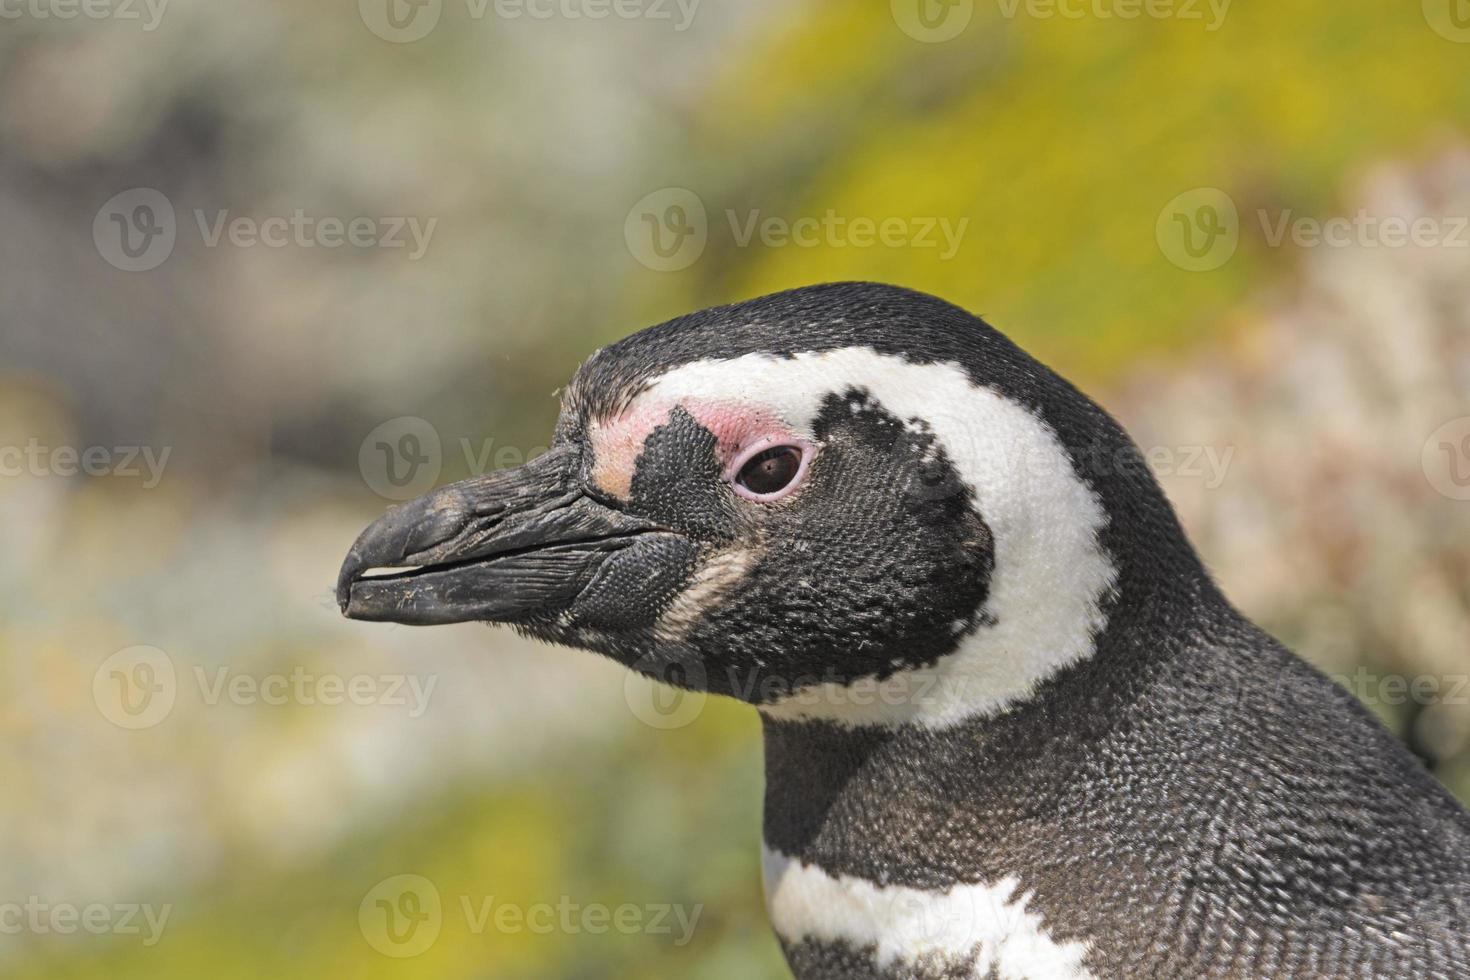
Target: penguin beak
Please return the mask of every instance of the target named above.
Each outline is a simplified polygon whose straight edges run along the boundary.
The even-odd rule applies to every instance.
[[[609,555],[659,528],[592,500],[583,494],[578,474],[579,452],[573,447],[559,447],[526,465],[460,481],[395,507],[363,531],[349,551],[339,573],[336,592],[342,614],[351,619],[431,625],[469,621],[520,622],[554,616],[569,607]]]

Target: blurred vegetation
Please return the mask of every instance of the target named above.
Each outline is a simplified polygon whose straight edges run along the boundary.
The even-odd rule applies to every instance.
[[[358,834],[308,862],[272,874],[241,866],[200,884],[197,898],[176,907],[159,944],[149,949],[135,939],[78,952],[75,941],[53,943],[7,976],[149,978],[162,976],[443,977],[686,977],[781,976],[780,955],[764,918],[750,856],[759,852],[760,788],[758,741],[747,737],[754,721],[736,707],[720,705],[690,731],[565,748],[538,761],[537,771],[488,787],[477,782],[450,787],[427,803],[408,800],[389,828]],[[487,900],[524,907],[556,903],[564,896],[579,906],[675,903],[697,917],[691,939],[683,945],[679,921],[670,917],[668,935],[503,932],[474,925]],[[443,904],[443,932],[425,953],[409,959],[388,959],[364,942],[357,918],[358,904],[375,883],[409,868],[435,883]]]
[[[1237,355],[1276,320],[1279,297],[1311,272],[1244,219],[1240,254],[1208,275],[1181,270],[1161,254],[1154,223],[1167,201],[1194,187],[1221,187],[1240,204],[1326,216],[1353,207],[1359,176],[1386,160],[1417,159],[1455,140],[1470,121],[1469,49],[1431,31],[1417,6],[1358,0],[1233,5],[1218,32],[1198,22],[1009,19],[983,2],[958,39],[923,44],[898,29],[887,2],[704,4],[686,33],[652,21],[473,21],[451,2],[433,34],[410,45],[383,42],[343,3],[220,5],[174,0],[155,33],[115,22],[6,21],[0,55],[0,444],[171,445],[174,460],[156,491],[118,480],[0,479],[0,519],[14,538],[0,561],[0,663],[11,683],[0,699],[0,771],[11,777],[0,899],[172,903],[164,940],[146,948],[134,937],[4,935],[0,970],[6,977],[783,977],[759,898],[759,727],[749,711],[712,701],[688,728],[656,732],[627,713],[620,672],[574,653],[527,649],[499,632],[379,630],[338,622],[326,590],[355,529],[385,506],[356,471],[362,438],[385,418],[422,415],[444,436],[444,481],[469,472],[458,439],[529,451],[548,437],[558,388],[593,347],[686,310],[821,280],[875,278],[933,291],[980,313],[1090,390],[1110,394],[1158,440],[1182,441],[1187,412],[1209,403],[1226,420],[1272,403],[1252,383],[1280,365]],[[417,722],[377,709],[276,711],[183,704],[157,729],[126,732],[98,719],[87,686],[105,656],[131,644],[157,644],[180,663],[250,670],[421,671],[441,681],[432,709]],[[186,211],[439,216],[437,235],[421,262],[381,250],[210,250],[184,235],[169,262],[149,274],[124,274],[98,261],[90,225],[102,201],[132,186],[156,187]],[[1394,590],[1342,578],[1331,544],[1261,525],[1252,550],[1232,551],[1230,515],[1253,502],[1222,495],[1184,508],[1210,559],[1244,587],[1285,540],[1309,547],[1311,595],[1336,625],[1334,646],[1261,592],[1241,604],[1333,668],[1413,669],[1406,652],[1378,649]],[[700,924],[686,947],[659,936],[473,934],[452,906],[463,895],[517,902],[702,904]],[[738,246],[725,215],[969,219],[959,254],[943,262],[933,249]],[[406,872],[431,878],[447,905],[443,935],[420,957],[392,960],[363,941],[357,906],[379,880]],[[709,209],[709,247],[689,269],[660,273],[639,265],[622,240],[629,207],[660,187],[689,187]],[[1189,379],[1232,370],[1231,398],[1202,402]],[[1443,769],[1470,796],[1463,741]],[[1463,663],[1470,644],[1454,627],[1433,637]],[[1293,438],[1311,439],[1317,405],[1297,410]],[[1461,613],[1470,606],[1461,574],[1443,601]],[[1324,469],[1308,497],[1342,486]],[[1250,434],[1215,435],[1246,451]]]

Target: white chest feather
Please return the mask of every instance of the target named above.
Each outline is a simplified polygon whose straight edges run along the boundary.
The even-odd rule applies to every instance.
[[[942,892],[894,886],[885,887],[848,875],[835,875],[766,848],[762,856],[767,908],[776,932],[784,941],[844,942],[855,948],[873,947],[880,970],[919,960],[970,965],[973,976],[989,976],[992,970],[1004,980],[1043,977],[1059,980],[1087,980],[1092,976],[1082,963],[1087,950],[1084,942],[1057,942],[1047,934],[1041,914],[1027,909],[1029,899],[1015,876],[994,883],[958,885]]]

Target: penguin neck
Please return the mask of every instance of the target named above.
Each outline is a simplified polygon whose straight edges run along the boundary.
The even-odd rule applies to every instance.
[[[942,888],[948,881],[920,882],[909,865],[913,854],[897,841],[947,823],[947,816],[963,809],[985,820],[991,802],[974,798],[968,775],[998,765],[991,749],[997,736],[991,723],[974,718],[950,729],[936,730],[914,725],[849,728],[824,720],[786,721],[763,717],[766,785],[763,818],[763,843],[767,858],[812,865],[832,876],[848,876],[881,884],[892,882]],[[1027,778],[1019,766],[1001,762],[1002,772],[993,773],[996,784],[1022,788]]]
[[[1090,655],[1039,684],[1030,696],[993,713],[979,713],[942,727],[915,721],[886,725],[846,725],[831,719],[781,717],[762,710],[766,782],[764,814],[766,848],[781,856],[860,878],[944,887],[944,876],[914,864],[929,864],[958,825],[1002,838],[1029,813],[1066,812],[1075,776],[1093,766],[1089,753],[1144,714],[1168,665],[1190,641],[1213,632],[1223,617],[1237,617],[1205,575],[1178,580],[1173,592],[1131,602],[1125,590],[1108,603],[1109,618]]]

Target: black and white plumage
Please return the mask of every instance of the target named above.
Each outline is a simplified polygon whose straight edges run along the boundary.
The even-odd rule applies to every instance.
[[[930,296],[874,284],[829,284],[682,316],[596,352],[570,385],[551,453],[524,468],[457,483],[392,511],[362,534],[344,565],[338,595],[348,616],[415,623],[503,621],[544,640],[597,650],[656,677],[748,700],[762,711],[767,763],[764,867],[770,916],[797,978],[1470,977],[1470,815],[1352,698],[1233,610],[1209,578],[1132,441],[1103,410],[976,317]],[[419,568],[374,578],[372,568]]]

